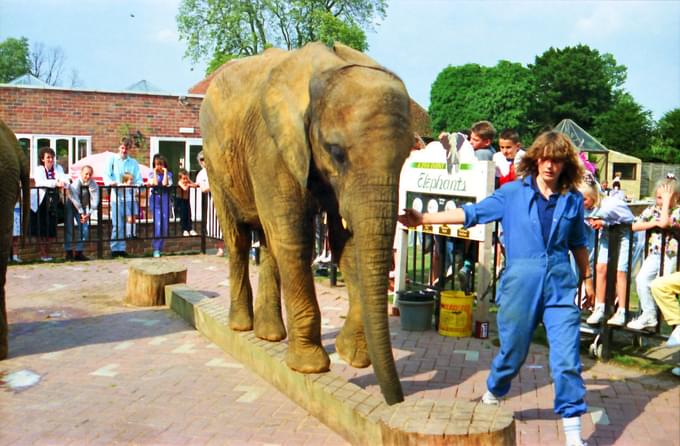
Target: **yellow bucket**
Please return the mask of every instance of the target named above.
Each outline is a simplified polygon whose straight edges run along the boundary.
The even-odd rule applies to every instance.
[[[440,298],[439,334],[444,336],[463,337],[469,337],[472,333],[472,311],[474,294],[467,295],[462,291],[441,291]]]

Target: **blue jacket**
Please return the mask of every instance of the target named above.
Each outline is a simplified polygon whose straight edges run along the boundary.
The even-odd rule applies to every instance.
[[[569,250],[587,245],[587,236],[583,222],[584,209],[582,195],[578,192],[569,191],[559,196],[554,213],[547,248],[543,241],[537,208],[537,193],[531,186],[531,176],[506,184],[481,202],[463,207],[465,214],[465,228],[494,221],[501,221],[505,234],[506,258],[509,262],[520,259],[542,257],[546,255],[567,257]]]

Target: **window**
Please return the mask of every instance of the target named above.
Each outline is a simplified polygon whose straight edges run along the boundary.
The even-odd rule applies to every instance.
[[[637,177],[637,164],[633,163],[613,163],[613,175],[615,178],[619,172],[620,174],[621,180],[635,180]]]
[[[91,136],[50,135],[16,134],[17,138],[22,148],[25,152],[30,162],[31,172],[32,176],[33,170],[39,163],[38,154],[40,148],[47,146],[55,150],[56,156],[56,162],[61,165],[65,173],[68,173],[70,166],[82,158],[91,154]]]
[[[151,148],[150,153],[152,159],[154,154],[159,153],[168,160],[169,168],[175,178],[179,169],[184,168],[189,172],[190,178],[195,179],[196,175],[201,168],[196,158],[198,154],[202,149],[202,139],[195,138],[157,137],[150,137]]]

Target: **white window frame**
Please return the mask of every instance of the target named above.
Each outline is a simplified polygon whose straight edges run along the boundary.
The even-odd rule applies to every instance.
[[[68,145],[68,163],[69,171],[71,165],[79,160],[77,148],[79,141],[85,141],[86,147],[86,156],[92,155],[92,137],[83,135],[69,135],[47,134],[35,134],[17,133],[15,136],[19,139],[30,139],[29,151],[30,175],[33,177],[34,170],[38,163],[38,141],[42,139],[50,140],[50,147],[56,150],[56,144],[57,140],[66,140]]]
[[[184,167],[187,171],[196,170],[200,170],[200,165],[198,169],[197,168],[190,169],[194,163],[198,164],[198,160],[190,160],[190,147],[193,145],[199,145],[203,146],[202,138],[165,137],[150,137],[150,155],[149,159],[151,164],[152,157],[158,153],[159,153],[159,145],[161,141],[180,142],[184,142]],[[150,167],[153,168],[152,164]]]

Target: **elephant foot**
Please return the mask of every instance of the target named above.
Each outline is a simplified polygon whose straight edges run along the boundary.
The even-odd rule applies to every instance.
[[[235,331],[249,331],[253,329],[253,318],[251,314],[246,310],[236,310],[231,307],[229,315],[229,328]]]
[[[354,368],[365,368],[372,364],[368,352],[366,341],[363,332],[359,331],[352,332],[344,327],[342,329],[336,338],[336,350],[341,359],[342,359]]]
[[[330,367],[330,359],[326,351],[321,346],[310,346],[303,348],[294,349],[290,345],[286,357],[286,364],[292,369],[302,373],[320,373],[329,371]]]
[[[6,339],[5,339],[1,341],[0,342],[0,360],[3,360],[7,358],[9,349],[8,347],[8,343]]]
[[[286,338],[287,333],[283,322],[279,316],[266,315],[266,316],[257,315],[255,318],[254,332],[257,338],[269,341],[280,341]]]

